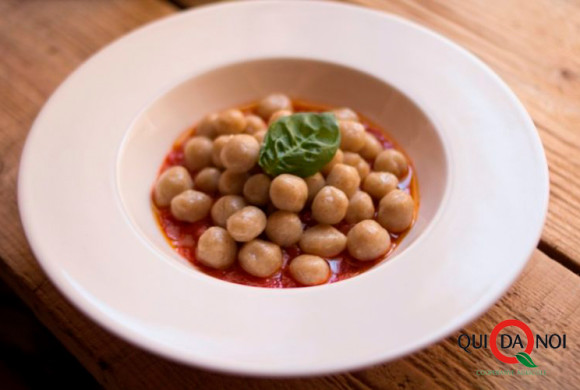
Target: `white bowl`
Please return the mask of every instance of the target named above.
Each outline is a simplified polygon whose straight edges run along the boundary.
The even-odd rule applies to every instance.
[[[294,97],[306,98],[310,101],[321,102],[337,107],[348,106],[363,114],[389,131],[410,155],[415,164],[420,180],[421,208],[414,227],[397,248],[395,254],[404,250],[433,222],[442,202],[448,179],[447,154],[435,126],[413,102],[384,81],[353,69],[322,61],[301,59],[278,58],[272,59],[245,61],[215,69],[190,78],[159,96],[139,114],[129,129],[121,148],[117,167],[118,189],[124,208],[133,225],[152,247],[166,258],[174,258],[192,271],[191,263],[177,254],[167,243],[151,210],[150,198],[146,196],[150,191],[164,157],[178,136],[208,113],[258,99],[273,91],[283,91]]]
[[[529,116],[503,82],[475,57],[440,36],[398,18],[356,7],[323,2],[283,1],[252,1],[207,7],[173,16],[139,29],[102,50],[70,76],[51,98],[35,122],[23,153],[19,182],[19,204],[27,237],[43,268],[61,291],[81,310],[109,330],[142,347],[175,360],[216,370],[257,375],[311,375],[357,368],[393,359],[435,342],[480,315],[502,295],[522,269],[538,240],[547,208],[548,176],[543,149]],[[421,197],[419,220],[393,257],[360,276],[334,284],[308,288],[279,290],[250,287],[223,282],[197,270],[171,250],[155,223],[148,196],[159,165],[176,136],[208,112],[254,100],[274,90],[312,101],[356,109],[389,131],[415,162]]]

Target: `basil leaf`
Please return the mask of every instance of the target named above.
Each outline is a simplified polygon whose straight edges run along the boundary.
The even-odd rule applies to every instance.
[[[303,177],[311,176],[317,172],[333,158],[340,144],[340,133],[337,121],[333,113],[299,113],[283,117],[271,124],[261,148],[258,163],[266,173],[272,176],[287,173]]]

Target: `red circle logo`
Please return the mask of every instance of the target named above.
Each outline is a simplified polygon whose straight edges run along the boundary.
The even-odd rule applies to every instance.
[[[498,360],[508,364],[515,364],[519,362],[516,357],[504,355],[497,347],[497,338],[501,330],[509,326],[514,326],[519,328],[525,332],[527,340],[527,344],[524,352],[528,354],[532,352],[534,345],[534,338],[533,334],[531,330],[526,324],[521,321],[513,319],[503,321],[497,325],[492,331],[490,337],[490,347],[492,352]]]

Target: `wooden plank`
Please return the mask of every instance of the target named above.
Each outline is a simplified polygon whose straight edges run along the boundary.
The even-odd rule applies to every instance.
[[[567,262],[575,263],[576,270],[580,270],[580,152],[580,133],[577,129],[580,122],[580,41],[578,37],[580,29],[580,6],[578,2],[562,0],[511,0],[490,2],[486,0],[390,0],[339,0],[343,2],[362,5],[396,14],[424,25],[446,36],[476,54],[500,75],[516,93],[530,113],[539,131],[546,151],[551,173],[551,195],[548,216],[542,239],[553,251],[565,257]],[[199,5],[199,0],[177,0],[173,2],[186,6]]]
[[[567,333],[568,349],[537,349],[531,354],[539,369],[546,370],[546,376],[523,376],[501,377],[476,375],[476,370],[496,370],[523,369],[522,365],[512,366],[501,363],[492,356],[489,350],[473,350],[470,355],[457,346],[458,333],[438,344],[404,359],[369,369],[346,374],[304,379],[254,379],[213,373],[176,364],[144,352],[109,334],[82,315],[65,301],[50,282],[46,281],[33,292],[27,289],[21,292],[39,317],[107,388],[132,389],[155,388],[174,389],[189,388],[220,389],[224,388],[277,389],[383,388],[387,389],[482,388],[497,387],[518,389],[541,388],[574,388],[580,379],[580,373],[576,368],[580,352],[574,345],[580,336],[580,278],[537,250],[521,277],[501,301],[479,320],[461,331],[467,334],[489,334],[495,325],[504,320],[515,318],[525,322],[538,334]]]
[[[418,22],[443,34],[476,54],[499,74],[516,93],[530,113],[539,131],[547,154],[551,177],[551,195],[548,216],[542,239],[548,245],[580,266],[580,152],[580,134],[577,130],[580,119],[580,42],[577,35],[580,30],[580,5],[576,2],[557,0],[511,0],[491,3],[485,0],[464,1],[460,0],[408,1],[352,0],[352,2],[394,13]]]
[[[84,60],[103,46],[119,36],[147,22],[174,12],[174,6],[154,0],[141,1],[137,0],[125,1],[72,2],[65,0],[56,0],[48,2],[10,0],[3,2],[0,23],[0,50],[2,54],[0,65],[0,160],[0,198],[4,200],[0,212],[0,254],[6,266],[12,269],[32,287],[39,285],[45,277],[36,271],[30,271],[22,260],[30,253],[20,225],[16,203],[16,184],[19,156],[28,131],[36,115],[52,91]]]
[[[3,55],[0,65],[0,163],[0,196],[4,201],[0,206],[0,274],[26,301],[43,321],[102,383],[109,388],[201,387],[208,388],[240,387],[245,388],[389,388],[476,387],[507,386],[515,388],[527,387],[531,384],[543,387],[570,387],[579,381],[575,362],[579,358],[577,350],[543,351],[534,355],[537,364],[549,372],[545,377],[499,378],[475,376],[475,369],[506,368],[485,351],[468,355],[455,346],[457,335],[437,345],[403,360],[355,373],[304,380],[286,380],[250,379],[221,375],[177,365],[144,352],[107,333],[70,306],[43,274],[26,244],[18,218],[15,195],[18,156],[27,131],[34,117],[48,96],[69,72],[100,47],[116,37],[148,21],[172,12],[170,4],[154,1],[126,1],[72,2],[65,0],[54,0],[50,2],[26,1],[5,1],[0,4],[0,45]],[[481,319],[465,330],[470,333],[488,333],[498,321],[514,317],[529,323],[538,332],[567,332],[569,340],[578,340],[578,309],[580,297],[578,277],[537,251],[520,279],[500,303]]]

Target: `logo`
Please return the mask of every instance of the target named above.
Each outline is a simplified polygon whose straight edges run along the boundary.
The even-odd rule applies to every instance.
[[[530,353],[533,351],[534,345],[534,336],[530,328],[524,323],[518,320],[510,319],[512,320],[506,320],[498,324],[492,331],[490,336],[491,340],[490,347],[492,352],[497,359],[508,364],[515,364],[519,362],[525,366],[532,368],[537,366],[530,357]],[[500,331],[509,326],[514,326],[519,328],[524,331],[527,339],[526,342],[526,347],[524,351],[518,353],[514,356],[506,356],[497,348],[497,339]],[[522,346],[521,340],[519,335],[515,336],[514,344],[518,344]],[[505,336],[509,337],[511,336],[507,335]]]
[[[531,355],[535,350],[537,352],[542,349],[566,349],[566,334],[550,333],[552,334],[535,334],[529,326],[520,320],[510,319],[499,323],[494,327],[489,335],[485,334],[471,334],[461,333],[457,340],[457,345],[467,353],[471,353],[475,350],[482,349],[489,349],[496,359],[501,362],[507,364],[520,364],[530,369],[538,367],[535,360]],[[530,370],[526,369],[517,371],[513,370],[477,370],[476,375],[545,375],[545,371],[540,369],[536,370]],[[506,328],[510,328],[511,332],[507,332]]]

